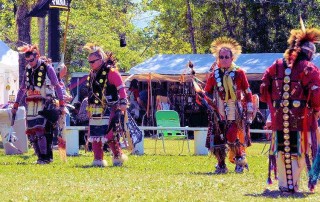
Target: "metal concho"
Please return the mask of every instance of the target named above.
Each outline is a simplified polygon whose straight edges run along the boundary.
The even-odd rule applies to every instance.
[[[283,90],[286,92],[290,90],[290,86],[287,84],[286,83],[283,87]]]
[[[285,157],[286,159],[290,159],[291,158],[291,154],[287,152],[286,154],[285,152]]]
[[[288,92],[284,92],[282,97],[284,98],[282,99],[288,99],[290,95]]]
[[[288,107],[289,105],[289,100],[283,100],[282,104],[283,104],[284,107]]]
[[[294,100],[293,103],[293,105],[295,108],[300,107],[301,103],[299,100]]]
[[[284,107],[283,109],[283,113],[288,113],[289,112],[289,108],[288,107]]]
[[[287,75],[287,76],[291,74],[291,69],[290,68],[286,68],[285,71],[285,75]]]
[[[287,140],[285,140],[284,143],[285,146],[289,146],[290,144],[291,143]]]
[[[290,147],[288,146],[287,145],[284,149],[285,152],[290,152]],[[287,161],[285,162],[292,163],[288,161]]]
[[[284,137],[285,140],[289,140],[290,139],[290,135],[289,134],[285,134]]]
[[[290,82],[290,77],[289,76],[285,76],[284,79],[284,83],[286,83],[286,84]]]

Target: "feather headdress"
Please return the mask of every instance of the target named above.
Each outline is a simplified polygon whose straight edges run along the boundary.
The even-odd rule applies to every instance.
[[[106,58],[106,56],[102,48],[93,43],[88,43],[84,45],[83,49],[88,51],[90,54],[99,53],[103,60],[104,59]]]
[[[29,45],[25,45],[18,47],[18,49],[19,53],[23,54],[28,52],[37,53],[35,54],[40,55],[39,52],[38,46],[36,45],[31,45],[27,44]]]
[[[113,53],[113,52],[110,51],[105,53],[106,57],[106,63],[107,67],[109,65],[113,67],[116,67],[116,63],[117,61]]]
[[[288,49],[284,52],[284,57],[289,67],[293,68],[292,67],[302,49],[307,49],[308,51],[315,52],[315,50],[308,50],[308,48],[303,46],[307,42],[315,43],[319,43],[320,41],[320,30],[316,28],[314,28],[306,29],[303,22],[301,17],[300,16],[301,29],[295,29],[291,30],[289,39],[287,41],[289,45]]]
[[[213,55],[217,58],[219,57],[219,53],[222,48],[226,48],[230,50],[232,53],[234,61],[236,60],[241,53],[242,52],[242,48],[240,44],[235,40],[231,38],[227,37],[220,37],[216,39],[211,43],[211,51]]]

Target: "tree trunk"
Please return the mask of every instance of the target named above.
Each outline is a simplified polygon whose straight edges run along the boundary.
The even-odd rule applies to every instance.
[[[31,37],[30,33],[31,27],[31,18],[25,18],[28,12],[28,7],[27,0],[23,0],[18,6],[16,18],[17,27],[18,31],[18,41],[17,45],[20,46],[27,44],[31,44]],[[23,55],[19,55],[19,85],[21,86],[22,79],[24,75],[26,63]]]
[[[197,53],[195,38],[194,33],[193,21],[191,11],[190,5],[190,1],[188,0],[186,0],[187,8],[187,17],[186,15],[187,21],[190,37],[190,42],[192,49],[192,53],[195,54]]]
[[[228,5],[232,5],[229,3],[225,2],[225,0],[223,0],[222,4],[221,5],[221,11],[225,20],[226,26],[227,31],[229,32],[229,36],[233,38],[234,38],[235,35],[234,34],[232,26],[230,24],[229,17],[228,19],[227,11]]]
[[[39,49],[40,55],[45,55],[46,34],[45,29],[46,22],[46,18],[45,17],[43,18],[38,18],[39,35]],[[40,4],[42,1],[43,0],[38,0],[37,4]]]
[[[267,22],[268,16],[268,11],[270,6],[268,5],[270,5],[267,1],[267,3],[262,4],[262,8],[261,17],[260,19],[264,19],[265,20],[260,20],[261,22],[261,32],[259,39],[260,37],[260,43],[261,47],[260,48],[260,52],[269,52],[270,50],[270,45],[273,43],[271,42],[270,41],[268,25],[268,20]]]
[[[47,18],[43,17],[45,18],[38,18],[39,35],[39,47],[40,55],[45,55],[46,34],[45,29],[46,22],[45,19]]]
[[[245,53],[247,52],[248,48],[247,34],[248,30],[248,20],[246,4],[245,3],[241,10],[241,12],[243,20],[243,33],[241,37],[240,35],[241,39],[241,40],[243,44],[243,46],[242,46],[244,50],[241,50]]]

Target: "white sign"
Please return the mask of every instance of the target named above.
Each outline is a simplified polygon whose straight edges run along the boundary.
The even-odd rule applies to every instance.
[[[49,6],[52,10],[52,8],[69,9],[70,4],[69,6],[69,0],[52,0]]]

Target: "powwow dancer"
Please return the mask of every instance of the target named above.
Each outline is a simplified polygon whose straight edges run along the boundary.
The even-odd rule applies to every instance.
[[[249,126],[247,120],[252,120],[253,105],[252,102],[252,94],[244,71],[235,64],[234,62],[241,53],[241,46],[233,39],[226,37],[220,37],[213,41],[211,45],[211,50],[218,62],[213,64],[214,69],[207,82],[204,90],[207,97],[212,98],[212,103],[220,117],[220,120],[218,121],[215,113],[209,113],[209,128],[207,138],[206,145],[217,159],[218,161],[215,172],[217,174],[228,172],[225,161],[226,155],[227,143],[229,149],[228,156],[230,162],[236,164],[235,172],[242,173],[244,169],[248,167],[245,150],[246,146],[250,146]]]
[[[284,58],[276,60],[266,71],[262,79],[262,83],[260,88],[261,96],[261,101],[268,103],[271,115],[272,128],[271,152],[276,155],[278,169],[278,185],[281,192],[286,193],[298,192],[299,187],[300,174],[307,165],[308,171],[311,166],[309,153],[312,153],[312,159],[314,159],[317,149],[317,140],[316,133],[318,116],[320,108],[320,74],[318,68],[311,62],[312,58],[316,51],[314,43],[320,39],[320,30],[313,28],[306,30],[301,19],[302,30],[291,30],[291,34],[288,40],[289,47],[284,54]],[[314,184],[309,183],[309,190],[314,191]]]
[[[123,113],[127,107],[127,103],[125,87],[119,73],[116,69],[116,60],[111,52],[105,54],[101,48],[91,43],[85,45],[84,48],[90,51],[88,58],[88,61],[91,67],[91,70],[88,77],[88,102],[89,124],[90,128],[89,135],[89,141],[92,142],[92,147],[94,155],[94,160],[92,164],[95,166],[106,166],[107,164],[103,157],[103,145],[106,141],[113,154],[113,166],[121,166],[123,162],[127,159],[127,156],[122,152],[118,137],[114,134],[114,130],[108,129],[110,123],[114,116],[116,111],[120,109]]]
[[[25,73],[18,92],[16,101],[13,107],[12,112],[14,115],[24,95],[26,94],[27,113],[27,128],[26,133],[31,143],[38,158],[37,163],[40,164],[45,164],[49,163],[53,160],[51,144],[53,136],[52,131],[52,127],[57,121],[60,115],[61,111],[64,111],[64,104],[62,91],[60,86],[54,69],[44,57],[40,57],[37,45],[27,45],[17,48],[21,53],[25,54],[25,59],[27,63]],[[53,86],[59,99],[60,110],[56,110],[56,104],[54,98],[55,97],[54,92],[49,88]],[[51,86],[46,85],[48,79],[50,80]]]

